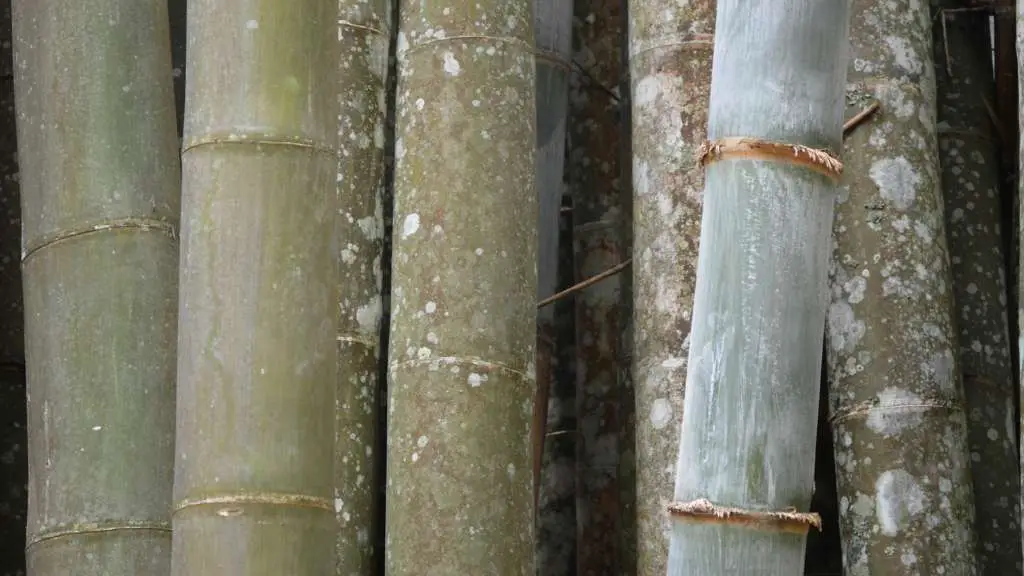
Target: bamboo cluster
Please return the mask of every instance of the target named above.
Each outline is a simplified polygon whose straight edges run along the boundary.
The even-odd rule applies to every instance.
[[[1005,0],[406,0],[0,0],[0,267],[0,575],[164,576],[329,575],[715,576],[870,575],[1024,576],[1021,521],[1022,211],[1018,186],[1024,3]]]

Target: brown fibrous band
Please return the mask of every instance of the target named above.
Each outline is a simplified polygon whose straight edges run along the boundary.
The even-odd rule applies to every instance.
[[[842,175],[843,164],[829,152],[795,144],[776,142],[747,137],[731,137],[703,143],[698,151],[698,161],[702,168],[717,160],[730,159],[743,159],[775,161],[805,167],[836,180]]]
[[[820,516],[815,513],[803,513],[792,509],[784,511],[758,511],[717,505],[706,499],[702,498],[688,502],[673,502],[668,505],[668,511],[671,516],[685,521],[697,523],[722,524],[747,527],[756,529],[801,534],[805,534],[811,526],[820,530],[821,526]]]

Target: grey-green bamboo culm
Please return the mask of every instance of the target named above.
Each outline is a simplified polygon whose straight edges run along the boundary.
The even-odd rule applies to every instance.
[[[94,576],[165,575],[170,571],[178,244],[179,176],[167,6],[163,0],[93,0],[69,3],[55,0],[13,2],[14,53],[23,232],[22,260],[25,301],[29,436],[28,573]]]
[[[336,0],[294,0],[287,2],[235,0],[191,3],[188,12],[188,75],[184,137],[175,497],[172,573],[181,576],[238,576],[250,574],[334,574],[335,567],[334,439],[338,377],[339,292],[338,199],[338,5]]]

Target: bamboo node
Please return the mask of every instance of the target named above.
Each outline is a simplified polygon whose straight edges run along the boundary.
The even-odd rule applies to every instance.
[[[382,30],[378,28],[356,23],[343,19],[338,19],[338,25],[344,28],[349,28],[354,30],[358,30],[370,33],[375,35],[386,36],[387,34]]]
[[[716,505],[704,497],[688,502],[672,502],[667,506],[670,516],[682,520],[699,523],[726,524],[764,530],[770,530],[801,534],[805,534],[811,526],[820,530],[821,524],[820,516],[815,513],[798,512],[794,507],[784,511],[757,511]]]
[[[943,399],[932,399],[926,398],[920,402],[882,402],[876,398],[837,409],[829,418],[830,424],[835,425],[850,419],[868,416],[873,413],[938,410],[943,411],[955,411],[960,410],[956,403]]]
[[[234,516],[244,513],[240,506],[249,505],[263,505],[321,509],[334,512],[334,505],[329,499],[303,494],[262,492],[242,492],[240,493],[219,494],[182,499],[174,505],[173,512],[175,514],[189,508],[201,506],[220,506],[216,513],[221,516],[226,517]]]
[[[125,531],[146,531],[171,533],[171,523],[156,521],[137,521],[128,520],[120,521],[68,524],[53,527],[38,533],[29,535],[25,549],[27,550],[43,542],[56,539],[79,536]]]
[[[726,159],[746,159],[776,161],[805,167],[838,181],[844,167],[837,158],[827,151],[811,148],[803,145],[769,141],[747,137],[728,137],[713,142],[705,141],[698,150],[697,159],[700,166],[705,167],[714,161]]]

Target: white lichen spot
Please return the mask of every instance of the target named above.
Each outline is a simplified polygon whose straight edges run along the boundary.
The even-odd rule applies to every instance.
[[[869,175],[878,188],[880,196],[891,203],[898,210],[903,211],[911,207],[916,199],[916,188],[921,184],[921,177],[905,157],[901,156],[894,158],[884,158],[874,162],[869,171]]]
[[[339,513],[343,510],[344,504],[343,500],[340,498],[335,498],[334,503],[334,507],[336,514]]]
[[[651,75],[645,77],[637,83],[635,90],[635,97],[634,104],[641,107],[649,105],[656,100],[661,91],[660,86],[661,84],[657,76]]]
[[[927,503],[927,497],[915,478],[903,469],[884,471],[878,478],[875,485],[876,514],[878,525],[882,533],[890,537],[895,536],[925,510]]]
[[[863,301],[867,285],[867,280],[860,276],[854,276],[844,285],[844,289],[849,295],[848,300],[850,304],[856,304]]]
[[[866,328],[864,322],[855,318],[853,310],[849,303],[842,301],[837,301],[830,305],[828,321],[829,341],[831,348],[837,352],[843,351],[852,352],[865,333]]]
[[[516,468],[514,464],[513,463],[509,463],[506,468],[507,474],[510,480],[514,480],[516,472]]]
[[[922,72],[923,64],[913,48],[905,38],[896,36],[887,36],[884,40],[888,46],[895,60],[896,64],[911,74],[918,74]]]
[[[94,431],[100,431],[102,430],[102,426],[96,425],[97,426],[93,426],[92,429]]]
[[[246,28],[249,30],[254,30],[258,29],[259,25],[258,21],[254,19],[251,19],[246,22]]]
[[[657,398],[652,404],[649,418],[653,427],[658,430],[663,429],[670,422],[672,415],[672,407],[668,400],[664,398]]]
[[[356,319],[360,329],[364,331],[371,331],[375,332],[377,330],[382,313],[381,298],[377,295],[373,295],[367,304],[358,307],[356,311]]]
[[[488,380],[488,375],[472,372],[468,375],[467,380],[468,384],[472,387],[479,387],[480,385]]]
[[[458,76],[461,72],[461,66],[452,52],[446,51],[443,55],[443,68],[446,73],[451,76]]]
[[[403,224],[402,235],[402,239],[405,239],[418,231],[420,226],[420,216],[416,213],[411,213],[405,217]]]
[[[922,404],[922,398],[912,392],[902,389],[888,386],[877,395],[878,404],[871,409],[866,420],[867,426],[876,433],[888,437],[896,435],[909,428],[913,428],[923,421],[923,414],[917,410],[906,410],[905,407],[916,406]]]
[[[424,312],[427,314],[432,314],[436,312],[437,308],[436,303],[432,301],[428,301],[424,307]]]
[[[476,248],[474,252],[477,256],[482,256],[484,252],[482,248]]]
[[[422,449],[426,447],[427,446],[429,442],[429,438],[425,435],[421,435],[417,440],[417,446]]]
[[[422,111],[424,108],[425,104],[425,100],[422,98],[418,98],[415,103],[415,106],[418,110]]]

